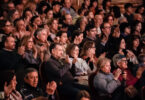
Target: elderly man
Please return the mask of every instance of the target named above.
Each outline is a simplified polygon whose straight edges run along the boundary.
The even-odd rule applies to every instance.
[[[86,87],[79,84],[75,84],[74,81],[74,79],[71,73],[71,72],[73,69],[74,68],[70,69],[70,63],[69,58],[70,57],[66,56],[65,60],[62,60],[61,58],[63,53],[63,49],[61,45],[61,44],[54,43],[56,44],[51,44],[50,49],[51,54],[52,54],[50,59],[46,62],[43,63],[41,67],[41,71],[43,79],[43,82],[47,84],[48,81],[52,81],[53,80],[57,82],[58,86],[58,92],[63,95],[68,96],[69,96],[68,100],[75,100],[77,95],[80,91],[80,90],[84,89],[88,89]]]
[[[57,100],[56,96],[55,95],[55,91],[57,87],[56,83],[57,82],[53,81],[47,83],[45,88],[45,92],[42,91],[42,88],[38,87],[38,73],[36,69],[32,68],[29,68],[25,70],[24,81],[24,83],[20,89],[20,92],[24,100],[31,100],[35,98],[36,100],[36,98],[39,99],[44,99],[48,100],[49,97],[49,100]]]

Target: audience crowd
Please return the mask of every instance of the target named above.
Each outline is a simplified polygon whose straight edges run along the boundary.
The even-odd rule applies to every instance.
[[[72,0],[0,0],[0,81],[0,99],[3,100],[145,100],[145,5],[143,4],[135,7],[130,3],[126,3],[124,6],[124,13],[121,12],[119,6],[111,4],[112,0],[102,0],[101,5],[99,0],[83,0],[83,2],[79,9],[74,8],[72,4]]]

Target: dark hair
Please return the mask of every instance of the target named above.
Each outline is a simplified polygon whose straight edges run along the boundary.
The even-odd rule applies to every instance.
[[[3,36],[2,39],[1,45],[3,49],[5,46],[5,42],[7,42],[9,37],[13,37],[14,38],[11,33],[10,35],[9,33],[9,35]]]
[[[145,54],[140,54],[138,57],[139,63],[144,63],[145,61]]]
[[[144,5],[140,5],[140,7],[139,5],[135,11],[135,13],[139,13],[139,11],[143,6],[145,9]]]
[[[38,74],[38,71],[34,68],[27,68],[26,70],[25,68],[24,74],[24,78],[27,78],[27,75],[32,72],[37,72]]]
[[[74,41],[75,37],[81,35],[79,34],[83,34],[84,33],[79,30],[75,30],[72,35],[72,39],[71,37],[72,41]]]
[[[33,16],[31,19],[31,25],[33,25],[34,20],[40,16],[35,15],[37,16]]]
[[[102,5],[103,5],[103,9],[106,10],[106,4],[107,2],[111,2],[111,0],[103,0]]]
[[[65,31],[59,31],[56,36],[61,37],[63,33],[68,33]]]
[[[109,22],[104,21],[101,25],[100,28],[103,29],[105,24]]]
[[[123,33],[125,32],[125,28],[130,27],[130,24],[126,22],[124,22],[120,24],[120,32],[124,32]]]
[[[52,6],[59,5],[61,5],[61,3],[57,1],[53,1],[52,4]]]
[[[15,19],[14,21],[14,25],[16,28],[17,22],[19,22],[21,20],[25,21],[22,19],[24,18],[17,18],[19,19]]]
[[[131,29],[131,33],[133,34],[135,30],[136,32],[136,27],[140,22],[142,26],[142,23],[140,21],[136,20],[132,22],[131,27],[132,31]]]
[[[133,48],[133,41],[137,39],[141,40],[139,39],[141,38],[137,35],[132,35],[129,40],[128,39],[127,46],[125,47],[129,47],[127,48],[132,50]]]
[[[107,14],[104,19],[104,22],[108,22],[110,20],[108,18],[111,16],[114,20],[114,16],[110,14]]]
[[[0,86],[0,90],[3,91],[5,82],[7,82],[7,84],[8,86],[15,75],[15,72],[12,70],[6,70],[4,71],[0,71],[0,80],[1,78]]]
[[[58,43],[52,43],[49,48],[50,52],[51,53],[52,53],[52,49],[56,48],[57,45],[62,45]]]
[[[112,9],[114,13],[114,17],[117,18],[119,18],[121,15],[120,8],[117,6],[113,6]]]
[[[95,26],[93,22],[92,24],[88,24],[86,27],[86,31],[90,31],[91,29],[95,28]]]
[[[46,8],[44,12],[46,14],[48,14],[46,13],[50,11],[54,9],[51,8]]]
[[[38,6],[37,10],[39,14],[43,14],[45,12],[41,9],[45,6],[48,8],[45,9],[49,8],[50,8],[50,7],[47,2],[43,0],[43,1],[40,2]]]
[[[127,8],[132,7],[134,6],[130,3],[126,3],[124,6],[125,9],[129,9]]]
[[[78,47],[78,45],[71,43],[73,44],[69,44],[66,49],[66,55],[67,53],[70,57],[71,55],[72,49],[73,51],[75,47]]]
[[[24,18],[27,16],[25,15],[27,11],[30,11],[32,14],[32,10],[30,8],[26,8],[23,12],[23,16],[22,14],[23,18]]]
[[[8,23],[8,21],[11,22],[9,20],[0,20],[0,29],[3,27],[5,27],[7,21]]]

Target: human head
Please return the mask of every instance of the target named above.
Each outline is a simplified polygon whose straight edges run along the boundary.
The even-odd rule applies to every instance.
[[[139,5],[141,6],[138,6],[135,12],[136,13],[138,13],[143,14],[145,10],[145,9],[144,5]]]
[[[34,27],[35,25],[40,26],[42,23],[42,21],[40,17],[38,16],[33,16],[31,19],[31,23]]]
[[[82,41],[83,39],[83,32],[82,32],[79,30],[75,30],[72,35],[72,40],[74,43],[76,40],[79,45]]]
[[[86,27],[86,26],[88,23],[88,19],[84,16],[80,17],[76,20],[75,26],[81,29],[84,29],[81,31],[84,31]]]
[[[90,95],[86,90],[81,90],[78,94],[77,96],[77,100],[90,100]]]
[[[78,57],[79,53],[79,47],[75,44],[69,44],[66,49],[66,53],[70,56],[73,57]]]
[[[142,22],[144,21],[143,16],[140,14],[138,13],[133,15],[133,20],[136,21],[136,20]]]
[[[103,9],[106,10],[106,7],[110,7],[111,5],[111,0],[103,0],[102,5],[103,5]]]
[[[113,25],[114,17],[113,15],[109,14],[105,17],[104,22],[108,22],[111,26]]]
[[[0,23],[0,27],[6,34],[10,34],[13,30],[13,28],[11,22],[8,20],[1,20]]]
[[[59,23],[57,19],[52,19],[50,23],[50,30],[58,31],[58,25]]]
[[[145,54],[141,53],[138,57],[138,58],[140,65],[141,65],[145,66]]]
[[[21,18],[19,18],[15,20],[14,23],[15,28],[16,26],[17,31],[25,31],[26,30],[26,26],[23,19]]]
[[[95,16],[94,21],[96,25],[97,23],[100,27],[103,22],[103,18],[102,15],[98,14],[96,15]]]
[[[69,14],[65,14],[64,17],[64,23],[68,25],[72,25],[72,16]]]
[[[128,35],[130,35],[131,31],[131,29],[129,23],[125,22],[123,23],[121,23],[120,26],[120,32],[127,36]]]
[[[101,26],[101,30],[104,35],[109,36],[111,32],[111,26],[108,22],[104,22]]]
[[[95,42],[93,41],[86,41],[83,46],[80,56],[82,57],[83,56],[88,56],[95,55],[95,50],[96,50],[95,46]]]
[[[124,6],[126,12],[130,14],[134,13],[133,12],[133,5],[130,3],[126,3]]]
[[[18,10],[14,9],[14,10],[9,11],[8,16],[9,18],[12,22],[17,19],[20,18],[20,12],[19,14]]]
[[[119,41],[119,45],[118,43],[119,49],[120,51],[120,49],[123,50],[126,48],[126,42],[124,38],[120,38]]]
[[[71,6],[71,0],[64,0],[64,5],[66,8],[70,8]]]
[[[52,3],[52,8],[54,13],[58,13],[60,10],[61,6],[60,2],[56,1]]]
[[[31,86],[32,87],[36,88],[38,84],[38,71],[36,69],[32,68],[28,68],[25,70],[24,77],[24,82]]]
[[[87,35],[89,38],[96,39],[97,31],[96,26],[95,28],[94,24],[89,24],[88,26],[87,24],[86,31]]]
[[[12,90],[15,90],[16,88],[17,83],[16,79],[16,75],[14,71],[12,70],[9,70],[5,71],[1,71],[0,73],[0,77],[1,81],[0,86],[1,91],[5,91],[3,90],[4,88],[5,83],[7,83],[7,87],[9,85],[11,85]]]
[[[121,37],[120,36],[120,30],[119,25],[114,25],[112,29],[112,37],[117,38]]]
[[[39,42],[45,43],[47,41],[48,33],[47,34],[48,30],[44,28],[45,29],[41,28],[39,29],[37,29],[34,34],[37,40],[41,41]]]
[[[60,39],[60,43],[65,44],[66,44],[68,39],[67,34],[67,32],[65,31],[59,31],[57,34],[57,35]]]
[[[112,61],[113,59],[113,63],[114,67],[118,68],[116,67],[118,67],[122,69],[126,69],[127,67],[127,60],[125,56],[120,54],[116,54],[114,55]]]
[[[120,8],[118,6],[114,6],[112,7],[113,15],[115,18],[120,18],[121,16]]]
[[[50,52],[54,58],[55,57],[57,59],[63,58],[62,57],[63,53],[63,49],[61,44],[57,43],[52,43],[50,46]]]
[[[31,36],[25,36],[21,39],[20,44],[20,46],[24,46],[26,50],[32,50],[34,44],[33,37]]]
[[[107,74],[109,74],[111,70],[111,68],[110,64],[111,60],[110,59],[101,57],[101,58],[98,59],[97,64],[97,72],[101,71]]]
[[[15,49],[15,38],[12,36],[5,36],[7,37],[3,37],[4,48],[11,51]]]
[[[130,39],[130,42],[127,44],[128,48],[132,50],[133,49],[137,49],[139,47],[140,43],[140,37],[136,35],[132,35]]]
[[[137,35],[139,36],[142,29],[142,23],[141,22],[137,20],[133,22],[131,29],[132,29],[132,34]],[[135,33],[136,33],[136,34]],[[138,33],[138,34],[137,34]]]
[[[14,2],[10,1],[7,3],[8,10],[14,10],[15,8]]]
[[[26,8],[23,12],[23,18],[28,18],[29,17],[31,19],[33,17],[32,12],[30,9],[31,8]]]
[[[47,20],[48,19],[52,19],[53,17],[53,9],[51,8],[47,8],[44,12],[46,15]]]

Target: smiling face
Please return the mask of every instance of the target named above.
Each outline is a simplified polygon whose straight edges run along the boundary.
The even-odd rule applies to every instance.
[[[126,58],[122,58],[117,64],[119,67],[120,68],[123,70],[128,68],[127,63],[127,59]]]
[[[28,50],[31,50],[33,47],[34,43],[33,42],[33,38],[32,37],[27,41],[27,45],[26,46]]]
[[[78,46],[75,46],[71,51],[71,55],[72,57],[76,57],[77,58],[79,54],[79,50]]]

